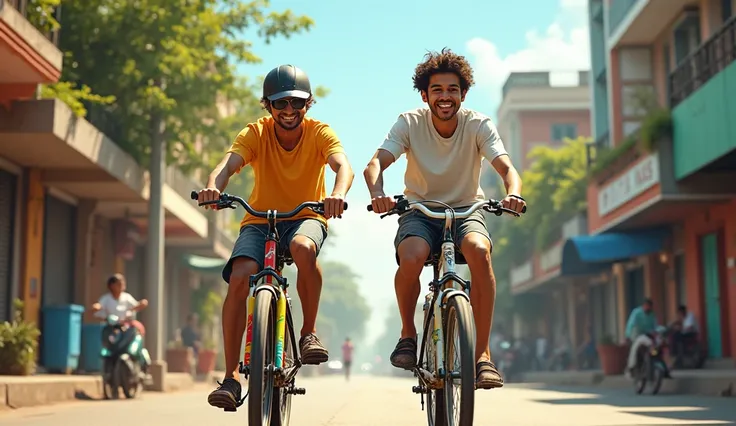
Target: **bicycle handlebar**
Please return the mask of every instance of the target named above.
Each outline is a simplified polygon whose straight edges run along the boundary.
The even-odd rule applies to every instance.
[[[198,203],[199,206],[216,204],[218,208],[234,208],[236,207],[232,204],[237,202],[239,204],[250,214],[256,217],[263,218],[268,218],[268,213],[253,209],[245,200],[240,197],[221,192],[219,200],[211,201],[202,203]],[[309,208],[318,213],[324,214],[324,202],[317,202],[311,201],[309,202],[304,202],[291,211],[285,213],[277,212],[275,219],[287,219],[295,216],[301,211],[306,208]],[[191,199],[198,200],[198,191],[193,190],[190,194]],[[344,201],[344,210],[348,210],[348,203]]]
[[[400,214],[412,209],[421,211],[425,215],[432,218],[441,219],[445,219],[445,211],[435,212],[426,207],[425,203],[437,203],[441,205],[442,203],[433,200],[419,201],[408,201],[403,195],[393,196],[397,201],[395,207],[380,217],[382,218],[394,214]],[[501,202],[493,199],[478,201],[463,211],[454,210],[454,219],[464,219],[468,217],[477,210],[481,208],[498,216],[504,213],[508,213],[520,218],[520,213],[513,210],[502,207]],[[373,206],[368,204],[367,211],[373,211]],[[524,206],[521,213],[526,213],[526,206]]]

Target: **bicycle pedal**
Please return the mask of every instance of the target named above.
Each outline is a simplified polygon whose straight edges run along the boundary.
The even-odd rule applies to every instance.
[[[413,386],[412,388],[412,392],[418,394],[422,394],[426,392],[424,387],[422,386]]]
[[[304,388],[294,388],[290,390],[289,393],[295,395],[305,395],[306,393],[306,389]]]

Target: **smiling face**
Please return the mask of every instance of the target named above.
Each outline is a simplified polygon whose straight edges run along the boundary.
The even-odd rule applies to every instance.
[[[464,99],[465,95],[460,86],[460,78],[454,73],[451,72],[447,73],[438,73],[430,76],[428,88],[426,92],[422,91],[422,100],[427,103],[433,115],[439,120],[446,121],[453,119],[459,110]]]
[[[293,97],[288,97],[279,99],[270,102],[270,112],[276,123],[285,130],[293,130],[299,127],[306,113],[307,100],[305,99]]]

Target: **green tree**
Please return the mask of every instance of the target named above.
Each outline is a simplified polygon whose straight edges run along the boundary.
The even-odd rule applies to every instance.
[[[587,208],[587,174],[586,145],[590,139],[580,137],[574,140],[566,140],[562,147],[556,149],[546,146],[535,147],[530,153],[532,164],[522,175],[524,197],[529,204],[528,212],[520,218],[489,218],[498,222],[498,227],[494,227],[494,270],[497,282],[497,291],[496,316],[507,316],[517,307],[513,305],[510,289],[510,272],[512,268],[525,262],[535,250],[542,251],[561,238],[561,228],[564,222]]]
[[[306,16],[296,16],[289,10],[282,12],[264,12],[270,6],[267,0],[244,2],[235,0],[91,0],[65,3],[63,25],[71,30],[61,32],[60,48],[66,53],[62,81],[72,86],[53,85],[46,94],[70,98],[81,97],[87,101],[100,101],[84,96],[85,84],[102,97],[113,96],[115,101],[103,107],[95,106],[89,118],[141,163],[146,164],[154,129],[152,123],[158,114],[164,117],[169,162],[176,162],[182,169],[208,168],[212,157],[201,152],[220,152],[233,137],[231,124],[237,119],[222,121],[217,104],[229,100],[238,100],[242,114],[253,114],[257,100],[247,84],[237,78],[236,69],[237,64],[259,62],[250,42],[241,37],[244,32],[253,30],[267,42],[278,36],[288,36],[310,29],[314,22]]]

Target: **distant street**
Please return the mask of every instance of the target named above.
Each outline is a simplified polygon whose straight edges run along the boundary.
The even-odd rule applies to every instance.
[[[509,385],[500,391],[478,392],[475,425],[531,426],[552,425],[568,426],[621,425],[707,425],[736,424],[736,401],[732,398],[714,398],[687,396],[635,396],[625,391],[606,391],[603,395],[583,388],[545,389],[528,385]],[[301,379],[301,384],[307,388],[307,395],[294,398],[291,426],[364,426],[425,425],[425,413],[420,410],[419,397],[411,393],[412,380],[406,379],[357,376],[349,383],[338,377]],[[224,413],[206,405],[206,397],[209,387],[199,385],[195,390],[170,394],[144,394],[142,399],[131,401],[83,401],[43,408],[24,409],[0,413],[0,424],[4,426],[85,426],[95,424],[108,426],[153,425],[161,426],[246,425],[245,409],[235,413]]]

